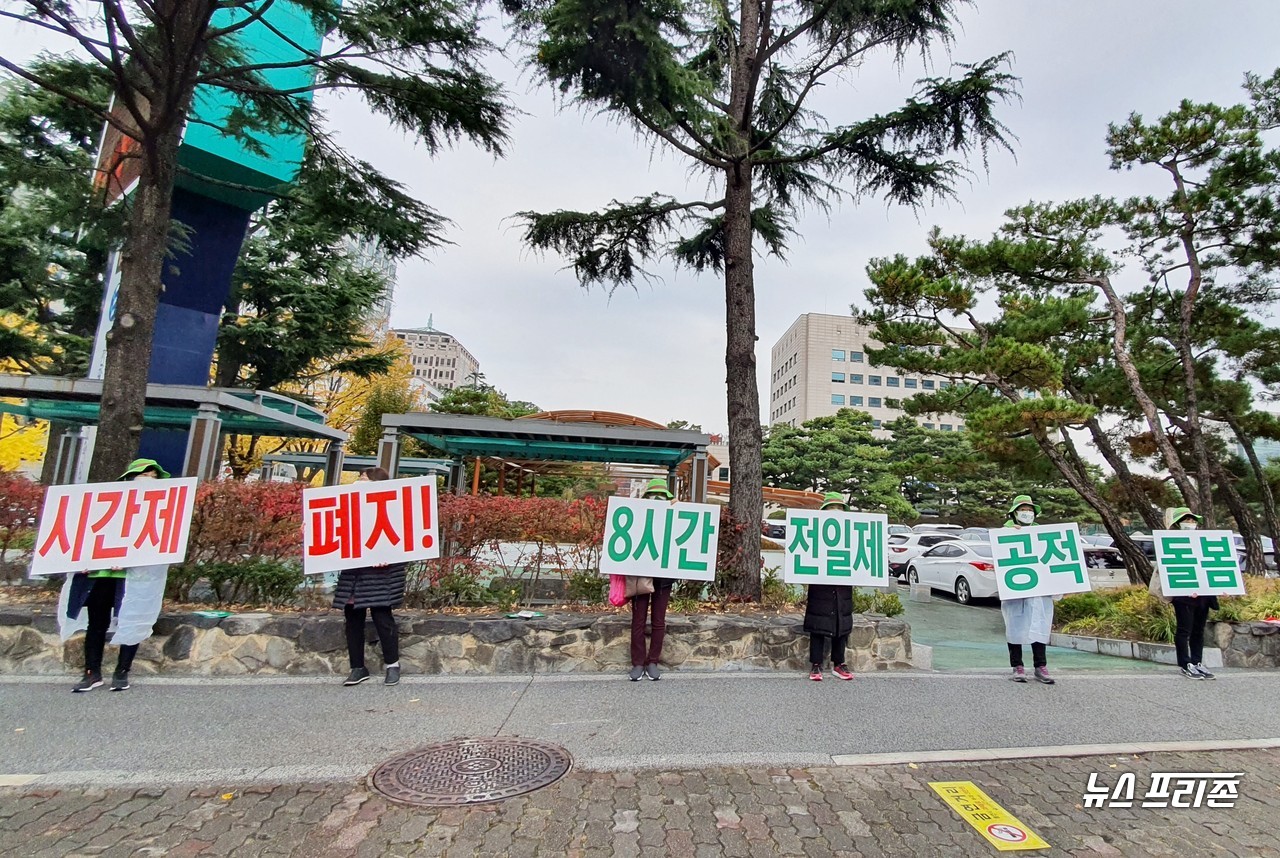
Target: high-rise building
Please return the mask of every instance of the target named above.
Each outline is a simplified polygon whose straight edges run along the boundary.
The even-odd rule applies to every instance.
[[[388,329],[393,305],[397,271],[397,264],[376,241],[364,237],[348,236],[344,242],[344,249],[355,264],[383,275],[386,279],[387,283],[384,293],[370,311],[369,321],[383,331]]]
[[[435,329],[430,323],[423,328],[393,329],[394,335],[408,345],[415,379],[419,379],[442,391],[477,383],[479,379],[479,362],[453,335]]]
[[[870,329],[848,316],[808,313],[800,316],[772,347],[768,423],[796,426],[818,417],[833,415],[841,408],[848,407],[870,413],[876,429],[902,416],[901,402],[918,394],[934,392],[950,386],[950,381],[941,377],[915,373],[901,374],[896,368],[875,366],[865,352],[868,347],[879,348],[881,344],[870,337]],[[963,418],[951,413],[918,417],[923,428],[956,431],[964,428]]]

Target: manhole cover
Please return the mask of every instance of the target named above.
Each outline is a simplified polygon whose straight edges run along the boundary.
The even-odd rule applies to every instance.
[[[457,739],[424,747],[391,759],[377,768],[369,778],[372,788],[394,801],[421,806],[455,806],[494,802],[530,792],[551,784],[568,772],[572,761],[564,748],[544,742],[511,738],[483,738],[479,739]]]

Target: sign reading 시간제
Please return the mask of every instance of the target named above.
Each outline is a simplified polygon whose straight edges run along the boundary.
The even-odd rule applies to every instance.
[[[436,477],[429,477],[353,483],[349,485],[308,489],[303,492],[304,572],[309,574],[435,558],[440,555],[438,527]]]
[[[30,576],[168,564],[182,561],[185,557],[196,490],[197,479],[190,478],[52,486],[47,491],[33,553]]]
[[[710,581],[715,579],[720,508],[711,504],[681,503],[610,496],[608,503],[604,539],[600,562],[600,573]]]

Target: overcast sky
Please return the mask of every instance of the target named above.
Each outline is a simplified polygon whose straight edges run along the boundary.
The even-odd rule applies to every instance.
[[[545,409],[611,409],[663,421],[686,419],[716,433],[726,428],[722,278],[655,266],[658,281],[635,290],[584,291],[558,256],[539,257],[522,248],[512,214],[520,210],[588,209],[653,191],[705,199],[703,183],[689,177],[685,162],[639,141],[630,131],[556,101],[534,85],[515,57],[494,57],[490,71],[506,83],[518,109],[508,156],[500,161],[464,146],[434,159],[366,112],[357,98],[321,99],[341,142],[452,219],[452,246],[400,265],[392,322],[397,327],[433,325],[456,336],[476,356],[489,383]],[[981,238],[998,226],[1004,209],[1024,202],[1165,190],[1155,174],[1110,172],[1103,148],[1106,125],[1136,111],[1152,118],[1173,109],[1181,98],[1230,104],[1243,100],[1241,82],[1246,71],[1268,74],[1280,64],[1280,4],[1272,0],[1201,2],[1194,0],[982,0],[962,11],[962,27],[949,54],[937,53],[929,70],[915,61],[900,70],[882,57],[824,95],[823,106],[834,125],[898,106],[921,74],[947,75],[950,61],[972,62],[1010,50],[1023,101],[1003,107],[999,116],[1017,137],[1014,155],[993,151],[987,173],[977,162],[973,181],[953,203],[913,213],[871,198],[803,218],[788,260],[757,259],[756,276],[762,413],[766,410],[769,348],[798,315],[807,312],[846,313],[866,286],[864,267],[872,256],[921,253],[930,227]],[[31,35],[0,24],[0,49],[15,60],[31,52]]]

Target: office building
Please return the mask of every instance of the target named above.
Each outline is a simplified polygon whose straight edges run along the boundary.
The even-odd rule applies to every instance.
[[[881,345],[870,336],[870,329],[849,316],[809,313],[800,316],[772,347],[768,405],[768,424],[799,425],[814,418],[833,415],[842,408],[849,407],[869,413],[876,429],[904,415],[901,402],[920,393],[930,393],[950,386],[950,381],[940,377],[915,373],[900,374],[896,368],[875,365],[866,353],[868,347],[877,348]],[[954,431],[964,429],[963,418],[949,414],[920,415],[917,420],[924,428]]]
[[[413,369],[413,376],[442,391],[479,383],[479,362],[456,338],[449,334],[435,329],[429,320],[428,326],[423,328],[393,329],[394,335],[407,344]]]

